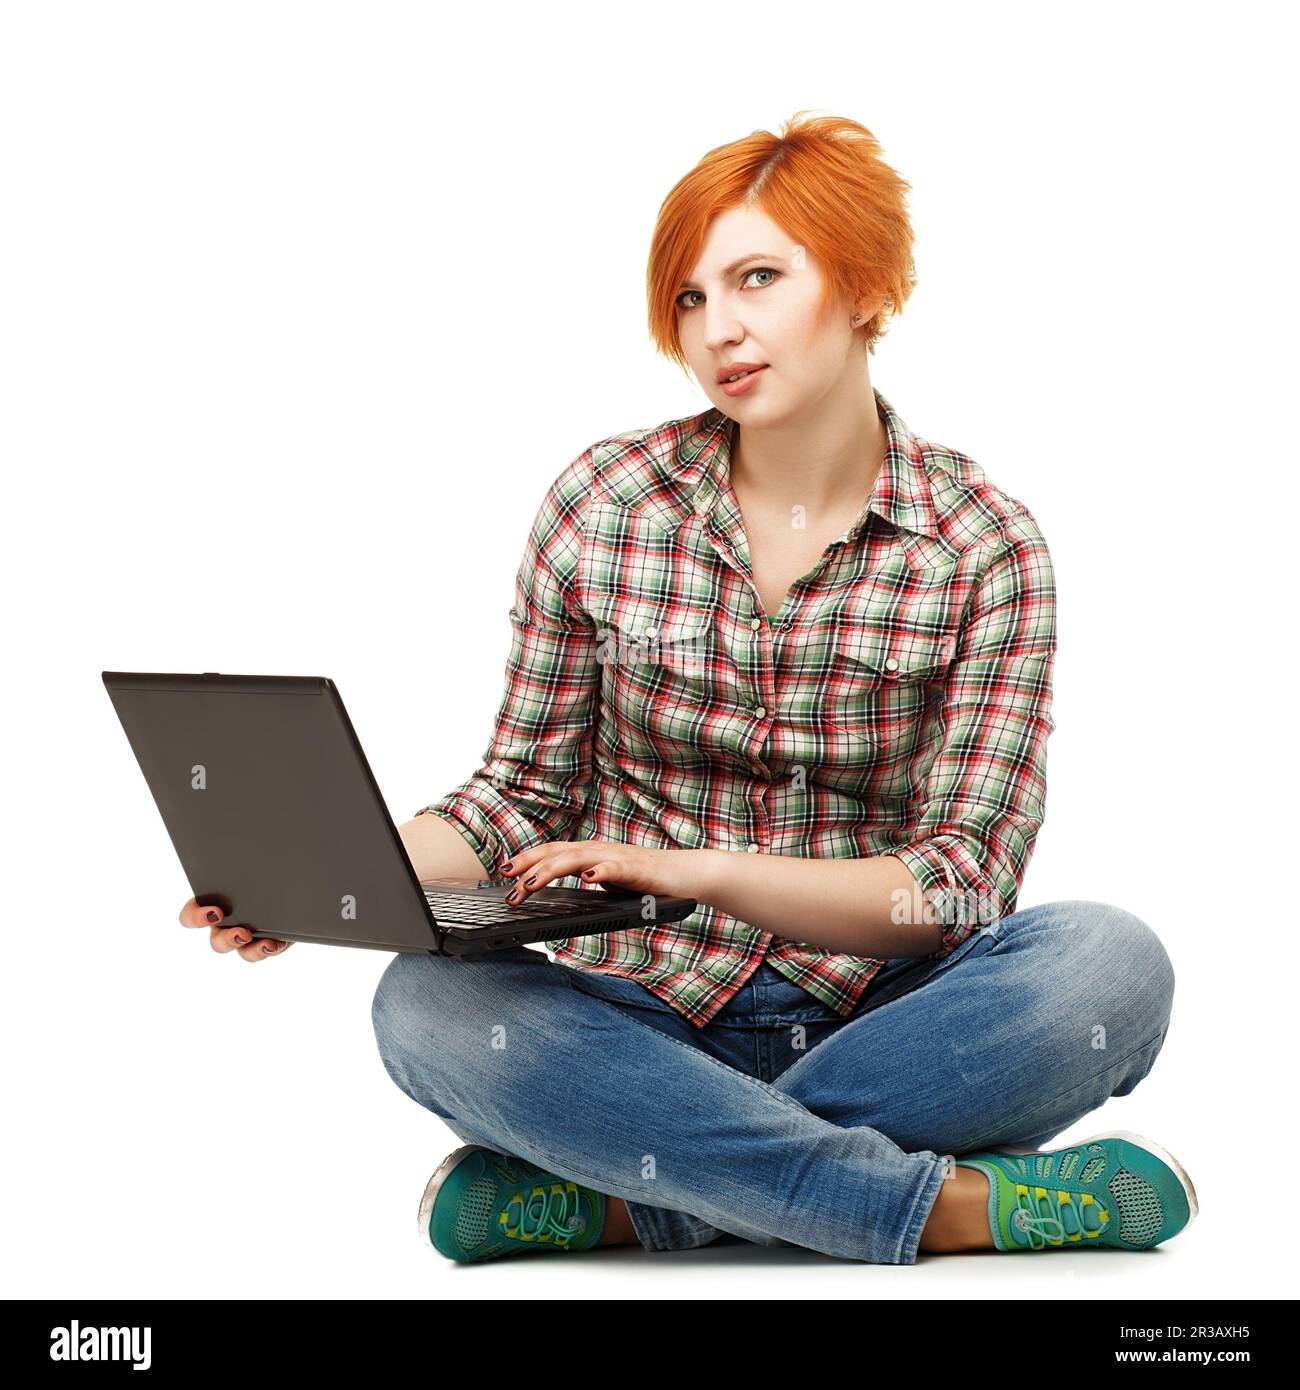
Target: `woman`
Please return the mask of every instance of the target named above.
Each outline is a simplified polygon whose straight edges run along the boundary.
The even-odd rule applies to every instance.
[[[494,876],[518,902],[545,886],[613,885],[645,894],[646,926],[550,943],[556,960],[522,947],[477,959],[395,956],[375,993],[372,1022],[391,1078],[465,1141],[433,1174],[420,1205],[421,1234],[454,1261],[622,1243],[679,1250],[730,1237],[874,1262],[914,1264],[919,1251],[1147,1248],[1180,1232],[1197,1210],[1184,1169],[1158,1145],[1124,1131],[1036,1154],[1037,1146],[1148,1074],[1168,1031],[1174,971],[1154,931],[1121,908],[1077,900],[1015,909],[1044,809],[1056,598],[1050,556],[1033,516],[962,453],[918,439],[870,379],[867,357],[915,283],[906,189],[860,124],[799,114],[776,137],[763,131],[711,152],[668,195],[655,229],[647,283],[655,345],[694,374],[713,405],[701,414],[593,443],[557,477],[539,509],[518,575],[506,691],[482,768],[401,830],[420,878]],[[654,895],[694,897],[701,907],[681,924],[654,925]],[[216,949],[241,949],[234,929],[213,927]]]

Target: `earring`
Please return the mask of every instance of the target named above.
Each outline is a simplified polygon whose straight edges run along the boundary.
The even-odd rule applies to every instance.
[[[852,321],[856,324],[862,321],[862,316],[859,314],[855,314]]]

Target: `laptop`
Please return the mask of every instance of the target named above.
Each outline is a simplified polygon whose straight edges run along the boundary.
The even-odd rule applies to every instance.
[[[247,923],[254,937],[402,952],[473,955],[514,946],[679,921],[696,909],[694,900],[602,888],[543,888],[515,906],[503,901],[513,884],[451,877],[419,882],[333,681],[323,677],[104,672],[102,679],[199,905],[219,905],[229,925]]]

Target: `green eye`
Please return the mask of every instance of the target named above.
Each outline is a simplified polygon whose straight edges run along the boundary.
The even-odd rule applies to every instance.
[[[751,276],[758,274],[765,274],[775,278],[763,284],[751,287],[756,289],[767,288],[782,273],[769,267],[757,267],[746,272],[742,278],[746,280]],[[676,307],[683,310],[689,310],[699,306],[695,304],[687,304],[682,302],[689,296],[694,295],[700,296],[702,292],[692,290],[682,291],[675,301]]]

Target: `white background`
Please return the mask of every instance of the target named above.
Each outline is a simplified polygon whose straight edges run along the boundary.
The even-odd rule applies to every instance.
[[[7,1296],[517,1296],[1058,1297],[1296,1294],[1286,1207],[1295,1146],[1293,906],[1287,888],[1294,799],[1294,114],[1281,5],[828,5],[451,7],[367,3],[5,5],[0,40],[3,454],[6,462],[6,953],[2,961],[4,1286]],[[1202,1203],[1201,1221],[1151,1256],[929,1257],[906,1269],[744,1246],[456,1267],[417,1242],[414,1213],[424,1182],[456,1138],[391,1084],[375,1051],[368,1006],[388,955],[301,945],[255,968],[176,924],[188,885],[99,678],[105,668],[332,675],[399,823],[476,769],[501,692],[516,564],[536,507],[558,471],[597,438],[706,409],[708,399],[648,344],[645,260],[659,201],[706,151],[810,107],[862,121],[912,187],[919,288],[871,360],[872,379],[920,436],[965,451],[1039,519],[1057,565],[1059,641],[1047,819],[1020,900],[1109,900],[1147,919],[1169,947],[1178,983],[1169,1040],[1150,1078],[1065,1137],[1119,1125],[1154,1137],[1189,1166]]]

